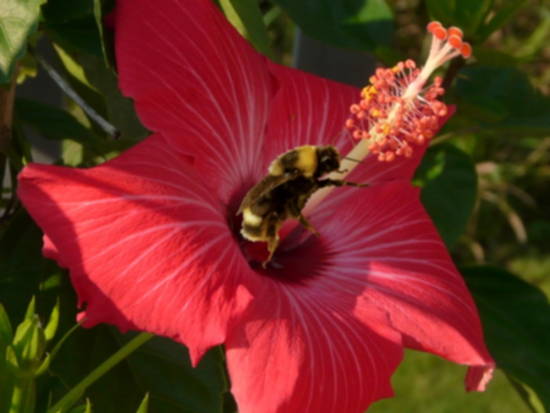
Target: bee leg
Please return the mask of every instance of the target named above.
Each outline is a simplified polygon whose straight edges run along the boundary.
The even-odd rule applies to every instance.
[[[309,222],[303,215],[301,211],[301,210],[303,206],[300,206],[296,203],[289,205],[290,211],[293,217],[297,218],[301,225],[315,235],[317,236],[321,235],[318,232]]]
[[[267,219],[268,219],[268,224],[266,232],[267,236],[267,247],[269,252],[269,256],[266,260],[262,262],[262,266],[265,270],[268,262],[270,262],[278,246],[280,240],[278,235],[279,221],[279,216],[275,213],[270,215]]]
[[[297,217],[299,221],[304,227],[315,235],[318,236],[320,236],[319,232],[315,229],[303,215],[304,214],[299,213],[298,217]]]
[[[274,253],[277,248],[279,243],[279,238],[277,234],[275,237],[269,239],[267,247],[268,247],[269,254],[268,258],[264,261],[262,263],[262,267],[265,269],[267,267],[267,263],[269,263],[273,257]]]
[[[341,186],[365,187],[369,187],[369,184],[363,183],[365,184],[340,180],[332,179],[325,179],[320,181],[319,182],[319,187],[334,186],[340,187]]]

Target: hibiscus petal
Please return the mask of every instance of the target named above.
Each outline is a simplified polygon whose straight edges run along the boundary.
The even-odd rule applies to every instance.
[[[341,150],[350,146],[350,138],[345,135],[343,127],[349,112],[349,106],[359,97],[359,90],[353,87],[318,77],[301,71],[270,63],[269,68],[276,80],[277,89],[272,105],[267,132],[265,155],[268,162],[284,152],[301,145],[334,145]]]
[[[263,167],[259,162],[272,88],[264,57],[258,54],[230,25],[210,0],[165,0],[160,8],[157,2],[146,0],[118,0],[115,18],[115,46],[121,89],[125,94],[134,98],[138,113],[145,126],[156,132],[160,132],[173,144],[184,148],[195,157],[195,164],[205,179],[215,183],[215,188],[225,202],[230,198],[232,190],[245,179],[256,176]]]
[[[79,169],[33,164],[26,167],[20,175],[19,196],[30,213],[45,233],[45,253],[69,269],[81,303],[87,304],[82,315],[86,327],[103,322],[115,324],[122,330],[137,328],[173,338],[189,346],[195,362],[208,347],[224,341],[228,324],[245,309],[251,297],[239,281],[237,276],[247,267],[227,225],[224,209],[185,160],[185,155],[169,147],[166,139],[156,134],[115,159],[95,168]]]
[[[392,395],[390,377],[402,358],[400,335],[385,326],[388,321],[373,307],[363,307],[360,312],[355,310],[355,296],[346,291],[318,290],[314,282],[307,285],[289,284],[267,278],[257,283],[257,288],[252,288],[255,300],[242,329],[235,330],[226,343],[227,361],[232,385],[231,389],[237,401],[240,413],[281,413],[292,412],[315,413],[362,413],[373,401]]]
[[[269,68],[277,82],[277,91],[273,100],[268,126],[265,152],[266,164],[282,153],[301,145],[334,145],[344,157],[357,143],[344,128],[344,124],[350,113],[348,107],[360,99],[360,89],[317,77],[301,71],[270,63]],[[410,159],[401,159],[397,162],[386,163],[378,161],[375,155],[368,156],[363,162],[348,178],[352,181],[373,184],[395,180],[410,180],[422,158],[425,148],[417,148]],[[441,127],[454,112],[454,107],[450,107],[448,115],[441,121]],[[369,81],[366,73],[365,80]]]
[[[388,314],[391,326],[403,334],[404,344],[408,347],[437,354],[449,360],[475,367],[468,377],[468,389],[481,390],[495,365],[485,346],[480,322],[476,307],[461,276],[456,269],[429,217],[419,201],[419,190],[401,182],[394,182],[363,189],[347,188],[337,189],[344,194],[329,208],[322,205],[312,215],[310,221],[320,231],[333,270],[330,278],[335,286],[355,283],[368,286],[361,298],[368,305],[373,304]]]

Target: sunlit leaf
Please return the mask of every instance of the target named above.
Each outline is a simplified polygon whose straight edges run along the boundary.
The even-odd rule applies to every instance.
[[[0,302],[0,349],[3,350],[5,345],[12,342],[13,335],[13,330],[8,316],[5,311],[4,306]]]
[[[8,83],[12,76],[12,72],[15,66],[16,61],[24,55],[27,39],[36,29],[41,5],[45,0],[2,0],[0,3],[0,83]]]
[[[149,393],[147,393],[141,403],[136,412],[137,413],[148,413],[149,399]]]
[[[100,39],[100,44],[105,65],[108,67],[110,66],[108,50],[106,43],[106,34],[104,29],[103,20],[104,16],[103,15],[102,4],[102,0],[93,0],[93,13],[98,32]]]
[[[49,318],[44,330],[46,340],[49,342],[53,339],[56,333],[59,324],[60,310],[60,304],[58,300],[52,310]]]
[[[269,39],[266,28],[263,21],[263,17],[260,11],[259,5],[256,0],[220,0],[220,4],[227,18],[239,32],[240,34],[251,42],[257,50],[267,56],[272,55],[269,45]]]
[[[428,353],[406,350],[404,356],[404,361],[399,367],[392,378],[392,386],[396,396],[375,402],[365,413],[526,413],[532,413],[510,387],[509,382],[501,371],[497,370],[486,392],[467,393],[464,389],[464,378],[465,370],[464,366],[457,365]]]
[[[24,318],[26,320],[33,320],[35,316],[36,310],[36,298],[34,295],[29,302],[29,303],[26,310]]]
[[[508,375],[507,377],[510,383],[531,411],[533,413],[545,413],[546,411],[543,406],[540,400],[534,391],[523,383],[520,382],[513,377]]]
[[[93,412],[92,407],[92,405],[89,399],[86,399],[86,404],[84,405],[78,406],[70,410],[69,413],[91,413]]]
[[[22,84],[28,78],[36,78],[38,71],[37,63],[35,59],[27,52],[19,61],[17,76],[17,84]]]

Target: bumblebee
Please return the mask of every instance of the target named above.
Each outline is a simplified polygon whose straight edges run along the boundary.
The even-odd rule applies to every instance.
[[[318,233],[302,214],[302,210],[312,194],[321,188],[329,186],[349,186],[362,187],[367,185],[333,179],[320,179],[323,175],[338,170],[340,166],[340,155],[334,146],[321,146],[305,145],[290,150],[277,157],[269,166],[268,175],[250,189],[243,199],[237,213],[243,215],[241,233],[246,240],[253,241],[260,241],[267,242],[269,257],[261,264],[264,268],[271,259],[279,243],[279,237],[278,232],[284,221],[290,218],[295,218],[308,230],[318,235]]]

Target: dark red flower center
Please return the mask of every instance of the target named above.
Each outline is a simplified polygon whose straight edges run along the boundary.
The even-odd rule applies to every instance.
[[[227,222],[230,230],[239,246],[244,257],[254,271],[261,275],[271,277],[283,282],[298,283],[317,276],[322,273],[323,268],[327,263],[329,252],[321,237],[312,234],[300,226],[286,236],[282,237],[279,245],[271,260],[264,269],[262,265],[269,255],[266,242],[252,242],[245,239],[241,234],[242,215],[237,215],[238,207],[247,190],[239,190],[229,203],[227,209]],[[242,185],[246,188],[252,185]]]

